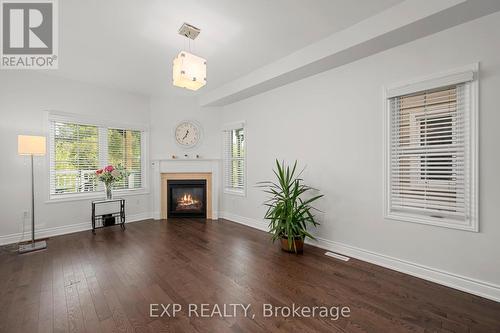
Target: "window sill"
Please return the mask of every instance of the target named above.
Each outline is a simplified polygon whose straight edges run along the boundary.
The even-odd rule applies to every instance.
[[[478,224],[473,222],[472,220],[470,224],[462,224],[456,220],[445,218],[441,218],[437,219],[435,218],[410,214],[390,212],[385,214],[386,219],[394,220],[404,222],[416,223],[441,227],[460,230],[475,232],[479,232]]]
[[[104,190],[99,192],[72,194],[52,195],[49,199],[44,202],[47,204],[67,202],[78,201],[83,201],[99,199],[103,199],[105,195]],[[126,190],[119,190],[113,191],[113,195],[117,197],[122,197],[142,195],[147,195],[150,193],[148,189],[144,189]]]
[[[229,189],[225,188],[223,191],[224,194],[228,194],[237,196],[246,197],[246,192],[243,188],[243,190],[237,190]]]

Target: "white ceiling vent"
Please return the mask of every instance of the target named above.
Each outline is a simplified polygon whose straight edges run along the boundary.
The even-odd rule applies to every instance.
[[[201,30],[198,28],[187,23],[183,23],[178,32],[179,32],[179,34],[184,36],[193,40],[198,36]]]

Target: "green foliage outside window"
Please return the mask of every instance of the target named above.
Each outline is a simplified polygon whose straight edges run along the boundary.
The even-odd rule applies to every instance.
[[[113,129],[106,129],[107,135],[107,149],[107,156],[100,156],[100,147],[103,143],[103,138],[99,137],[100,129],[96,126],[57,122],[53,122],[54,150],[52,174],[53,194],[89,192],[97,191],[99,185],[95,176],[96,170],[107,165],[121,166],[127,171],[128,177],[115,184],[115,189],[133,189],[142,187],[141,132],[133,130]]]

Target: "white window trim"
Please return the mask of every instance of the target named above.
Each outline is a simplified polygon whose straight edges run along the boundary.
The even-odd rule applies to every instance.
[[[223,171],[222,175],[223,181],[223,193],[226,194],[243,197],[246,197],[247,193],[247,164],[248,142],[248,135],[245,121],[236,121],[223,125],[221,133],[224,135],[224,131],[232,130],[236,129],[243,128],[245,137],[245,155],[243,160],[244,162],[244,182],[243,189],[239,190],[232,188],[227,187],[225,181],[225,175],[224,144],[223,145],[224,140],[222,140],[222,163]]]
[[[103,191],[99,191],[87,193],[76,193],[54,194],[50,192],[51,179],[50,176],[51,166],[54,157],[50,153],[50,149],[54,144],[54,139],[50,129],[50,122],[55,121],[84,124],[98,126],[100,131],[105,127],[117,129],[124,129],[141,131],[141,159],[142,187],[135,189],[129,189],[113,190],[115,196],[120,197],[129,196],[146,195],[150,193],[149,178],[149,128],[146,126],[141,126],[130,124],[113,122],[113,121],[105,118],[94,121],[94,118],[63,112],[50,110],[45,112],[45,129],[48,139],[48,155],[46,168],[47,172],[47,198],[45,203],[53,203],[74,201],[98,199],[103,198]],[[103,158],[103,152],[100,151],[100,164],[104,163]],[[107,135],[103,137],[107,140]],[[102,135],[101,131],[99,134]]]
[[[96,191],[98,192],[84,193],[73,193],[53,195],[49,194],[49,198],[44,202],[48,204],[64,202],[79,201],[91,200],[104,198],[104,191]],[[140,189],[120,190],[113,190],[113,197],[125,197],[132,196],[147,195],[151,192],[146,188],[138,188]]]
[[[384,218],[386,219],[409,222],[455,229],[475,232],[479,232],[479,176],[478,171],[479,159],[478,154],[479,150],[478,143],[479,123],[478,119],[479,107],[479,63],[475,63],[470,65],[423,77],[418,78],[392,85],[383,88],[384,137]],[[390,212],[390,151],[391,147],[390,119],[390,98],[399,95],[406,94],[453,84],[458,84],[460,80],[470,77],[471,72],[473,76],[470,85],[471,98],[470,103],[470,179],[471,217],[468,224],[449,223],[445,221],[439,221],[430,217],[401,213]]]

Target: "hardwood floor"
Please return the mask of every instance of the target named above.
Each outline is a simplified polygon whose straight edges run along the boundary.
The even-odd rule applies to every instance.
[[[344,262],[324,256],[324,250],[306,245],[304,255],[287,254],[279,250],[278,244],[271,244],[266,233],[224,220],[218,222],[174,219],[167,221],[149,221],[127,224],[127,231],[121,231],[119,227],[98,230],[95,236],[89,231],[51,238],[48,242],[48,249],[37,253],[18,255],[14,246],[2,247],[0,255],[0,332],[268,332],[500,332],[500,304],[354,259]],[[328,318],[264,318],[261,311],[264,302],[279,306],[349,306],[351,317],[334,320]],[[188,303],[200,304],[251,303],[251,313],[256,317],[239,315],[235,318],[199,318],[188,315]],[[149,316],[151,303],[180,304],[183,310],[174,318],[153,318]]]

